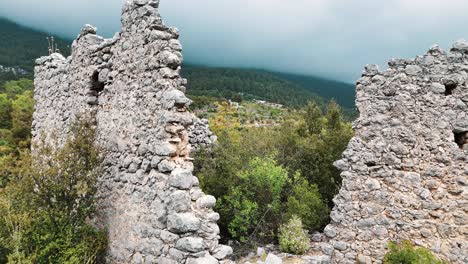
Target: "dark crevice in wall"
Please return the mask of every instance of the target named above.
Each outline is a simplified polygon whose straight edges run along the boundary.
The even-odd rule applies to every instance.
[[[468,144],[468,132],[462,132],[458,133],[454,132],[454,135],[455,141],[458,145],[460,148],[464,148],[465,145]]]
[[[451,95],[452,95],[453,91],[457,88],[457,85],[454,83],[448,83],[450,84],[446,84],[445,87],[445,94],[446,96]]]
[[[99,72],[97,71],[95,71],[92,76],[91,79],[91,90],[96,92],[97,93],[96,96],[101,92],[104,90],[105,85],[104,83],[99,81]]]

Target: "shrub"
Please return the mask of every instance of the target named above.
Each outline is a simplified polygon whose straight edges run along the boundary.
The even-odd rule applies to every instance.
[[[2,236],[0,240],[0,260],[8,259],[8,263],[96,263],[99,256],[105,249],[106,245],[104,230],[99,230],[88,224],[88,220],[95,214],[95,194],[97,190],[97,179],[102,174],[100,152],[94,146],[94,131],[89,122],[81,121],[72,127],[73,134],[61,150],[57,150],[49,145],[43,144],[35,148],[35,154],[23,153],[21,157],[10,171],[9,181],[5,188],[0,189],[0,232]]]
[[[293,216],[296,215],[303,219],[303,223],[306,229],[311,230],[318,230],[327,224],[328,220],[329,210],[326,204],[322,199],[317,186],[310,183],[300,175],[296,175],[296,179],[292,188],[293,194],[288,198],[286,206],[286,220],[292,219]]]
[[[444,264],[444,262],[440,260],[429,250],[425,248],[419,247],[415,247],[412,242],[406,240],[399,244],[392,242],[389,243],[389,252],[385,255],[384,260],[384,264]]]
[[[230,234],[244,242],[252,232],[261,231],[256,236],[259,238],[271,236],[272,237],[279,224],[281,209],[281,196],[283,188],[287,181],[287,171],[280,166],[270,157],[264,158],[254,158],[249,164],[249,168],[239,174],[240,181],[238,185],[233,187],[230,194],[224,197],[221,203],[223,207],[222,210],[226,214],[230,211],[231,219],[228,226]]]
[[[287,224],[283,225],[279,228],[278,239],[279,239],[280,249],[284,252],[290,253],[298,255],[304,254],[310,247],[310,241],[307,230],[304,230],[301,219],[297,216],[293,215]]]

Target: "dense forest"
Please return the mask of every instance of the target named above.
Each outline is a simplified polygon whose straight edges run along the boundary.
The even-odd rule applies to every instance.
[[[48,43],[46,37],[52,36],[49,34],[33,30],[19,25],[2,18],[0,18],[0,30],[1,34],[0,43],[0,65],[7,66],[18,66],[32,73],[35,59],[48,54]],[[69,54],[69,48],[70,42],[57,37],[54,37],[60,51],[65,54]]]

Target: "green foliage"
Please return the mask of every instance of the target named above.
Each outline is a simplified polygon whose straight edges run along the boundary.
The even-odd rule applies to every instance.
[[[282,78],[289,81],[293,82],[297,85],[314,93],[321,97],[329,100],[333,100],[337,101],[340,105],[347,109],[353,109],[355,106],[355,92],[354,85],[337,81],[324,79],[319,77],[290,74],[279,73],[278,75]]]
[[[10,115],[11,109],[11,102],[6,94],[0,94],[0,129],[7,129],[11,127],[11,119]]]
[[[294,171],[299,171],[302,176],[306,178],[309,182],[318,186],[320,194],[330,207],[334,206],[332,200],[341,186],[341,182],[340,171],[333,166],[333,162],[341,158],[341,156],[353,134],[351,125],[342,121],[342,115],[337,105],[332,102],[329,106],[326,115],[321,115],[316,105],[312,104],[308,105],[299,120],[301,120],[295,129],[283,129],[283,134],[280,140],[287,140],[278,144],[285,145],[287,152],[283,155],[284,160],[280,159],[280,163]]]
[[[187,89],[189,96],[204,96],[227,99],[237,102],[256,99],[282,104],[293,107],[302,106],[306,104],[310,100],[325,102],[330,99],[323,99],[309,89],[303,87],[290,80],[285,79],[279,74],[260,70],[227,68],[212,68],[188,65],[184,65],[183,70],[183,76],[190,80]],[[343,85],[343,88],[350,88],[350,86]]]
[[[228,226],[231,235],[243,242],[247,240],[248,236],[257,229],[261,228],[260,232],[261,236],[269,236],[269,230],[274,230],[278,227],[276,221],[281,211],[281,194],[288,177],[287,172],[270,157],[264,158],[254,158],[250,163],[248,169],[240,173],[239,178],[239,184],[233,187],[229,196],[224,196],[221,202],[224,211],[233,213],[233,217]]]
[[[100,151],[93,146],[94,132],[89,122],[81,121],[71,128],[73,134],[61,150],[57,150],[52,146],[43,143],[35,147],[35,155],[31,156],[26,152],[22,153],[21,158],[15,162],[14,167],[9,170],[9,181],[5,188],[0,189],[0,230],[2,234],[0,242],[0,261],[8,259],[8,263],[95,263],[105,248],[105,232],[88,225],[87,220],[95,214],[95,195],[97,188],[97,178],[102,174]]]
[[[322,199],[317,186],[316,185],[312,185],[305,179],[299,175],[297,175],[292,189],[293,191],[292,195],[287,200],[285,219],[292,219],[295,215],[305,220],[302,221],[306,229],[313,230],[320,230],[328,220],[329,210],[326,204]]]
[[[2,18],[0,18],[0,32],[2,32],[2,38],[0,38],[0,65],[9,66],[18,66],[32,73],[35,59],[48,54],[48,44],[46,38],[49,34],[37,31],[19,25]],[[59,38],[55,38],[61,51],[68,55],[69,51],[69,48],[67,48],[68,42]]]
[[[31,131],[32,119],[32,114],[34,110],[34,102],[33,98],[32,91],[26,91],[22,94],[17,96],[17,97],[12,103],[12,110],[11,114],[12,122],[12,132],[14,137],[23,142],[19,142],[19,143],[29,147],[29,140]]]
[[[0,90],[2,92],[8,95],[8,98],[14,98],[18,95],[22,94],[26,91],[32,91],[33,89],[33,82],[29,79],[23,79],[25,78],[17,80],[11,81],[6,82]]]
[[[30,134],[34,102],[32,96],[32,80],[24,80],[7,82],[3,87],[0,87],[1,90],[9,94],[0,94],[0,124],[3,124],[0,127],[0,188],[5,186],[8,181],[8,176],[17,159],[20,152],[29,149],[30,145]],[[17,89],[11,87],[21,87]]]
[[[274,242],[277,230],[281,222],[291,219],[292,215],[297,215],[303,219],[306,227],[312,231],[319,230],[327,224],[329,208],[333,205],[331,200],[339,189],[341,183],[340,172],[331,164],[339,159],[352,135],[351,125],[345,122],[337,105],[331,105],[324,116],[316,105],[312,104],[298,112],[283,113],[283,117],[276,126],[262,127],[254,127],[241,124],[242,115],[227,104],[219,104],[214,116],[210,120],[210,126],[219,139],[213,150],[196,152],[195,167],[196,173],[199,177],[202,188],[207,192],[219,198],[216,209],[221,215],[219,223],[223,238],[233,238],[246,242]]]
[[[301,219],[297,215],[292,215],[287,224],[283,225],[279,228],[278,238],[280,246],[280,248],[283,252],[290,253],[298,255],[304,254],[308,250],[310,246],[310,240],[308,236],[307,230],[304,230]]]
[[[415,247],[411,241],[404,240],[400,245],[394,242],[389,242],[389,252],[385,255],[384,260],[384,264],[443,264],[446,263],[439,259],[429,250],[425,248],[419,247]]]

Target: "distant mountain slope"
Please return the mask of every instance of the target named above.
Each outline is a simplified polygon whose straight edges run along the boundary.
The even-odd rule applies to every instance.
[[[313,76],[307,76],[291,74],[278,73],[279,76],[296,84],[305,89],[309,90],[314,93],[321,97],[328,99],[334,99],[342,106],[348,108],[355,108],[355,89],[354,85],[337,81],[322,78]]]
[[[182,75],[189,80],[187,89],[188,95],[219,97],[219,98],[236,99],[242,98],[247,100],[258,99],[290,106],[300,106],[304,105],[310,100],[316,100],[323,104],[325,100],[310,90],[304,88],[273,73],[261,70],[229,68],[216,68],[188,65],[184,65]]]
[[[51,36],[49,34],[18,25],[3,18],[0,18],[0,65],[13,67],[18,66],[30,72],[32,72],[34,65],[34,60],[39,57],[48,54],[48,43],[46,37]],[[60,50],[65,53],[69,53],[69,49],[67,46],[71,42],[55,37]]]

